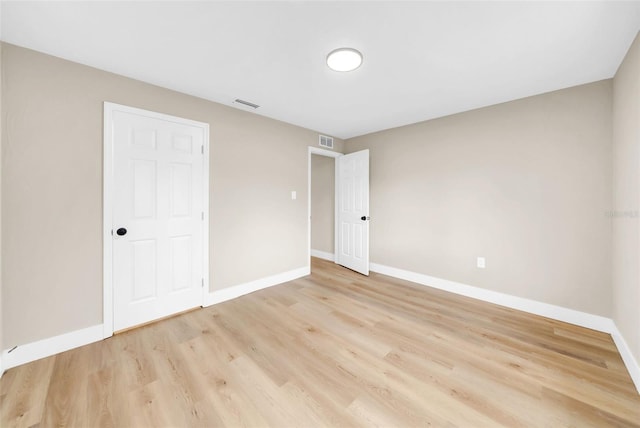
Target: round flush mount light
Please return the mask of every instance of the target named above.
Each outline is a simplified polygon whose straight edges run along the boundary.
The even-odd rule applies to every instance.
[[[335,71],[346,72],[356,70],[362,63],[363,59],[362,55],[358,50],[351,48],[339,48],[334,50],[327,55],[327,64],[329,68]]]

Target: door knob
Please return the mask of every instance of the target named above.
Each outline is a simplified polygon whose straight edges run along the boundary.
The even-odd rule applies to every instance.
[[[118,229],[117,229],[116,233],[118,236],[122,236],[126,235],[127,231],[127,229],[125,228],[120,228]]]
[[[368,216],[362,216],[360,219],[364,221],[369,220],[370,220],[370,217]]]

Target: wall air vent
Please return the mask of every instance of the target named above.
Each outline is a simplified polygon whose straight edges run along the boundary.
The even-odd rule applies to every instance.
[[[242,104],[255,109],[259,108],[260,106],[256,104],[243,100],[239,99],[235,99],[235,102],[241,104]]]
[[[334,141],[332,137],[327,136],[323,135],[319,135],[319,144],[320,146],[333,149],[334,145]]]

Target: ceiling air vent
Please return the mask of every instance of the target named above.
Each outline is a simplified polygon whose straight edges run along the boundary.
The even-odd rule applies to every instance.
[[[259,108],[260,106],[254,103],[240,99],[235,99],[235,102],[255,109]]]
[[[319,145],[323,147],[330,148],[332,149],[334,147],[333,144],[334,141],[332,137],[327,136],[323,135],[319,135]]]

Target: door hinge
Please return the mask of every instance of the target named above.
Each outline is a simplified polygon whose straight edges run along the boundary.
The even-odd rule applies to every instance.
[[[201,212],[201,219],[203,222],[204,218],[204,212]]]
[[[201,145],[201,153],[204,154],[204,145]]]
[[[202,278],[201,281],[201,285],[204,289],[204,278]]]

